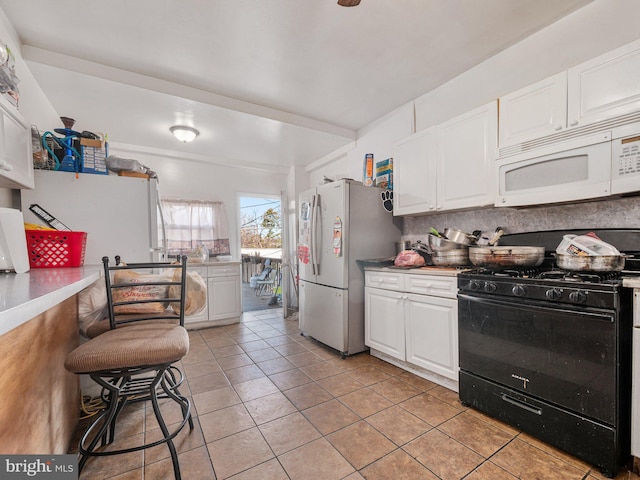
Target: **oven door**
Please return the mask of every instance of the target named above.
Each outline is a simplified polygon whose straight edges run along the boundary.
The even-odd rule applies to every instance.
[[[561,407],[608,424],[614,424],[616,413],[616,316],[614,312],[602,310],[592,311],[576,310],[563,306],[547,306],[541,303],[515,303],[498,299],[460,294],[458,298],[459,314],[459,347],[460,369]]]

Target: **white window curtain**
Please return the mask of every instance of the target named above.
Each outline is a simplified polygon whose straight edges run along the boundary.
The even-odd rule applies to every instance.
[[[207,201],[167,199],[161,201],[165,223],[167,251],[169,256],[182,255],[187,255],[198,246],[204,245],[212,256],[230,254],[229,233],[224,203]]]

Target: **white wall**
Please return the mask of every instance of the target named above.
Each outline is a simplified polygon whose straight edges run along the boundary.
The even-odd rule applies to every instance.
[[[311,187],[320,184],[325,176],[332,179],[349,178],[359,181],[363,180],[363,166],[365,155],[373,152],[375,162],[384,160],[393,156],[393,145],[396,141],[414,133],[414,119],[413,102],[402,106],[362,129],[358,133],[358,138],[354,146],[349,149],[343,149],[316,162],[307,168]]]
[[[121,147],[111,146],[109,154],[137,160],[158,174],[160,196],[189,199],[220,201],[224,202],[229,223],[231,254],[236,258],[240,257],[239,218],[238,194],[254,194],[280,197],[280,192],[287,189],[288,175],[272,173],[260,170],[214,165],[201,161],[168,155],[161,155],[154,153],[141,151],[132,152]]]

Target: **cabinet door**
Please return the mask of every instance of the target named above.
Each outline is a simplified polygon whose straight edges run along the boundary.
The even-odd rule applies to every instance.
[[[18,111],[8,103],[5,99],[0,97],[0,187],[9,188],[34,188],[34,178],[30,126]]]
[[[640,109],[640,84],[638,77],[640,70],[640,40],[632,43],[577,66],[568,70],[568,119],[569,127],[588,124],[609,118],[634,112]]]
[[[393,215],[405,215],[423,213],[435,210],[436,206],[436,133],[435,128],[431,128],[415,134],[396,143],[394,151],[393,210]]]
[[[404,298],[407,294],[367,287],[365,287],[365,345],[398,359],[405,361],[405,335],[404,312]]]
[[[567,75],[565,71],[500,98],[499,103],[499,144],[501,148],[555,133],[566,128],[567,110]]]
[[[458,345],[457,322],[457,301],[452,299],[410,294],[405,304],[406,354],[406,361],[453,380],[458,380]]]
[[[232,276],[230,277],[210,277],[208,280],[208,296],[209,320],[216,320],[239,316],[241,313],[241,285],[240,276]]]
[[[483,206],[493,204],[493,188],[494,182],[492,166],[497,157],[497,101],[491,103],[455,118],[439,126],[439,145],[437,169],[437,209],[444,210]]]

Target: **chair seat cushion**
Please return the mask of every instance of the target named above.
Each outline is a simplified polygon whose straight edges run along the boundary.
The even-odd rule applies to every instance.
[[[86,338],[92,339],[110,330],[110,323],[108,317],[92,324],[86,329],[85,334]],[[151,319],[149,320],[142,320],[128,324],[121,324],[116,328],[123,328],[133,326],[141,325],[149,323],[162,324],[176,324],[176,320],[172,319],[161,320],[157,319]]]
[[[149,323],[128,326],[107,331],[79,346],[67,355],[65,362],[65,368],[69,371],[75,373],[87,373],[123,369],[142,366],[158,365],[172,363],[179,360],[189,352],[189,338],[186,330],[183,326],[158,323]]]

